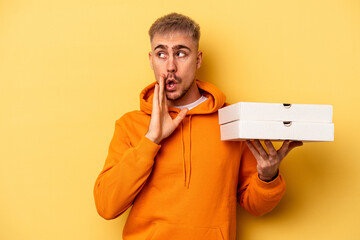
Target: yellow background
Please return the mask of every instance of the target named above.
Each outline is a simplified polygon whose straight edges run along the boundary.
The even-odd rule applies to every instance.
[[[335,141],[328,143],[306,143],[304,147],[294,150],[283,162],[281,170],[286,180],[288,189],[282,201],[274,211],[263,217],[254,217],[239,208],[238,217],[238,238],[250,240],[267,239],[315,240],[320,239],[360,239],[358,219],[360,214],[360,122],[360,0],[305,0],[175,1],[120,1],[111,0],[95,1],[1,0],[0,5],[0,176],[0,239],[53,239],[121,239],[122,229],[128,213],[112,221],[103,220],[96,212],[92,192],[94,182],[103,165],[114,129],[115,120],[128,111],[139,108],[139,90],[154,80],[147,55],[150,48],[147,31],[153,21],[158,17],[173,11],[189,15],[201,25],[202,36],[200,46],[204,53],[203,65],[197,77],[215,84],[227,95],[230,104],[238,101],[303,103],[308,104],[331,104],[334,108]]]

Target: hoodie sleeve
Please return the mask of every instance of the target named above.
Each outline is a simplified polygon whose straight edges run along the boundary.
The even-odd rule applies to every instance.
[[[242,147],[243,151],[241,159],[239,176],[239,180],[237,194],[239,204],[244,208],[251,214],[256,216],[260,216],[265,214],[270,211],[278,204],[285,192],[286,187],[283,179],[280,173],[272,182],[265,182],[259,179],[256,167],[257,163],[255,158],[246,144],[242,141]]]
[[[132,204],[135,198],[142,188],[151,172],[154,163],[154,159],[161,146],[156,144],[144,136],[140,140],[134,147],[126,133],[122,118],[116,121],[114,134],[109,147],[107,156],[103,170],[100,173],[95,183],[94,190],[95,205],[99,214],[106,219],[113,219],[117,217],[127,210]]]

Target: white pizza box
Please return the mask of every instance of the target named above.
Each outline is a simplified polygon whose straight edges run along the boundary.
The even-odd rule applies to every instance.
[[[258,121],[238,120],[226,124],[220,125],[221,135],[221,140],[234,140],[255,139],[284,140],[314,141],[334,141],[334,123],[328,123],[300,122],[291,121],[293,122],[275,121]]]
[[[331,105],[305,104],[296,104],[274,103],[267,103],[245,102],[238,102],[238,103],[227,106],[223,108],[219,109],[219,124],[224,124],[232,121],[241,120],[268,121],[292,121],[311,122],[315,122],[332,123],[332,118],[333,110]]]

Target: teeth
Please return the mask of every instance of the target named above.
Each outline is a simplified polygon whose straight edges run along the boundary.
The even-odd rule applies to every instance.
[[[169,88],[170,87],[174,86],[175,83],[173,81],[169,81],[168,84]]]

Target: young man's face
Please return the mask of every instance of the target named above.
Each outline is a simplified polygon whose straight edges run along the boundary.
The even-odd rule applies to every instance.
[[[159,84],[161,74],[165,74],[165,90],[167,99],[174,105],[178,105],[175,103],[187,103],[186,99],[191,99],[197,89],[195,82],[194,84],[196,70],[201,67],[202,53],[197,51],[197,47],[191,36],[189,34],[182,32],[168,32],[170,33],[159,34],[155,34],[151,43],[152,50],[149,54],[150,63],[155,75],[156,80]]]

